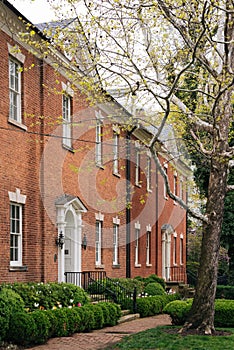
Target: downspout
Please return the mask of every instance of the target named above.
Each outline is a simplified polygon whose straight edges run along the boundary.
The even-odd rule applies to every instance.
[[[138,126],[134,126],[131,131],[127,131],[126,138],[126,278],[131,278],[131,135],[133,132],[137,127]]]

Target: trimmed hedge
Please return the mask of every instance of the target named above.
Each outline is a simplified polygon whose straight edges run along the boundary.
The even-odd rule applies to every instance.
[[[162,313],[164,307],[173,300],[175,300],[179,298],[179,294],[175,294],[167,295],[168,294],[160,296],[155,296],[143,298],[137,298],[137,311],[140,315],[140,317],[146,317],[156,315]]]
[[[234,327],[234,300],[215,300],[215,315],[214,320],[215,326],[226,327]],[[164,307],[163,312],[169,314],[172,319],[172,323],[175,325],[181,325],[185,322],[192,305],[192,299],[187,299],[189,300],[183,301],[179,300],[173,301],[168,304]]]
[[[164,289],[160,283],[156,282],[151,282],[147,284],[144,290],[144,292],[148,294],[150,296],[163,295],[167,294],[166,293]]]

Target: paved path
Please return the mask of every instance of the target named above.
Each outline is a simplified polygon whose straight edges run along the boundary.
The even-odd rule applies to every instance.
[[[120,324],[112,327],[108,327],[88,333],[77,333],[70,337],[55,338],[51,338],[46,344],[34,347],[26,350],[99,350],[116,343],[121,340],[124,336],[140,332],[150,328],[154,328],[160,325],[171,325],[171,318],[167,315],[158,315],[154,316],[145,318],[141,318]]]

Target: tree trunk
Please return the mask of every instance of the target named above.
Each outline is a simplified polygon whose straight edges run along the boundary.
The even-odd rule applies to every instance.
[[[214,321],[215,301],[218,267],[218,262],[223,215],[226,190],[227,186],[228,160],[222,156],[228,146],[228,139],[229,121],[232,114],[231,107],[231,92],[226,90],[217,105],[216,112],[216,118],[217,122],[216,127],[217,133],[214,128],[213,143],[213,153],[211,163],[207,202],[206,214],[209,222],[203,224],[203,235],[200,262],[196,290],[191,310],[186,323],[183,329],[194,328],[198,329],[206,334],[212,334],[214,331]]]

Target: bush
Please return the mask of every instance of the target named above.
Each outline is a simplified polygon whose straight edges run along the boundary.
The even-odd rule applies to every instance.
[[[99,329],[103,328],[104,320],[104,315],[103,310],[101,306],[98,305],[100,304],[94,304],[96,305],[91,304],[89,307],[92,309],[94,316],[94,329]]]
[[[226,286],[218,285],[216,291],[216,299],[227,299],[234,300],[234,286]]]
[[[226,327],[234,327],[234,300],[215,300],[215,315],[214,320],[215,326]],[[192,299],[188,299],[187,301],[174,301],[166,305],[166,306],[163,310],[164,313],[168,313],[171,316],[173,325],[181,325],[185,322],[192,305]]]
[[[144,290],[144,292],[151,296],[160,295],[165,295],[166,293],[164,289],[161,284],[160,284],[157,282],[152,282],[147,284]]]
[[[30,311],[41,309],[51,309],[54,307],[63,307],[74,306],[78,304],[84,305],[89,303],[89,298],[86,292],[81,288],[72,284],[66,283],[60,283],[54,282],[45,284],[43,283],[22,283],[4,284],[4,287],[13,290],[19,294],[22,298],[25,304],[25,308]]]
[[[149,276],[144,278],[144,277],[139,276],[135,277],[135,279],[144,283],[144,287],[145,286],[150,283],[156,282],[160,284],[163,288],[165,291],[166,285],[164,279],[157,276],[158,275],[152,274],[150,275]]]
[[[175,295],[166,295],[166,294],[162,296],[155,296],[143,298],[137,298],[137,311],[140,315],[140,317],[145,317],[154,315],[162,313],[164,307],[172,300],[178,299],[178,295],[174,294]]]
[[[10,319],[11,315],[17,312],[24,312],[24,303],[22,299],[17,293],[10,289],[2,288],[0,292],[0,340],[5,340],[7,332],[8,332]]]
[[[12,342],[16,344],[26,346],[31,344],[34,343],[36,331],[36,325],[33,317],[32,314],[31,314],[24,312],[16,312],[11,315],[8,332],[7,339],[7,340]]]
[[[39,310],[31,313],[31,315],[34,320],[36,327],[36,329],[34,335],[34,343],[37,344],[43,344],[49,337],[50,325],[50,321],[45,311]]]
[[[169,303],[164,307],[163,312],[169,314],[172,319],[172,324],[175,325],[179,325],[183,324],[186,320],[187,315],[190,310],[192,303],[192,299],[188,299],[185,301],[179,300],[173,301]]]

